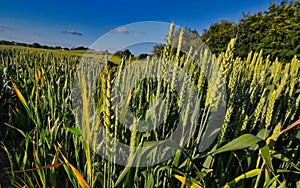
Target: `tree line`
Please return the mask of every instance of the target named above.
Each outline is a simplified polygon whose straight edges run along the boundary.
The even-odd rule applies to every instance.
[[[198,36],[209,48],[214,54],[219,54],[227,50],[227,46],[231,38],[237,38],[235,46],[235,55],[245,59],[250,51],[258,52],[263,50],[263,56],[269,56],[271,60],[275,60],[276,56],[281,61],[286,62],[291,60],[295,55],[299,57],[300,53],[300,4],[299,0],[293,1],[289,1],[283,0],[280,4],[270,3],[267,11],[260,11],[254,14],[246,13],[248,14],[243,13],[242,17],[237,24],[229,21],[223,20],[217,23],[212,24],[208,29],[203,31],[201,36],[196,30],[187,29],[192,33]],[[165,45],[156,45],[153,50],[154,54],[160,56]],[[178,37],[179,35],[179,30],[174,35]]]
[[[20,46],[36,48],[46,49],[63,50],[88,50],[89,48],[82,46],[71,48],[58,46],[54,46],[42,45],[38,43],[34,43],[30,44],[18,42],[12,41],[0,40],[0,45],[7,45]]]
[[[284,0],[279,4],[271,3],[267,11],[260,11],[252,15],[248,14],[243,14],[243,18],[237,24],[224,20],[219,23],[213,24],[209,29],[205,31],[201,37],[202,41],[207,41],[207,44],[213,53],[218,54],[221,52],[226,50],[227,45],[231,38],[237,37],[235,54],[241,57],[246,57],[250,51],[258,51],[262,50],[265,56],[269,55],[273,61],[277,56],[282,61],[290,61],[296,54],[299,58],[300,50],[300,1],[288,1]]]

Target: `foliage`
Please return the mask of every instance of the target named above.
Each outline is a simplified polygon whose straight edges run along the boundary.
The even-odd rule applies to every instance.
[[[67,51],[70,50],[87,50],[89,49],[83,46],[75,47],[70,49],[66,47],[56,46],[41,45],[41,44],[35,42],[35,43],[30,44],[18,42],[10,41],[0,40],[0,45],[4,45],[17,46],[29,47],[36,48],[48,49],[63,50]]]
[[[128,50],[130,49],[124,49],[126,50],[121,51],[123,50],[120,50],[114,53],[114,55],[115,55],[119,57],[127,59],[128,58],[131,56],[131,57],[135,56]]]
[[[300,114],[300,79],[300,61],[295,57],[291,61],[283,63],[263,56],[263,52],[257,53],[250,52],[244,60],[234,55],[236,38],[231,40],[225,52],[209,57],[218,64],[221,75],[227,88],[227,95],[225,119],[218,138],[206,152],[198,152],[199,142],[203,134],[202,126],[206,126],[213,93],[213,89],[200,68],[188,54],[179,54],[182,42],[180,31],[178,40],[176,32],[170,32],[169,39],[161,57],[150,57],[139,65],[130,67],[131,61],[123,59],[120,64],[111,65],[107,56],[97,59],[89,57],[85,58],[62,53],[43,50],[8,47],[0,47],[0,89],[1,131],[1,145],[9,160],[7,172],[10,176],[11,184],[18,187],[80,187],[178,187],[182,185],[198,187],[274,187],[278,186],[297,187],[300,172],[299,149],[300,142],[298,121]],[[122,121],[128,117],[113,113],[115,106],[113,92],[113,84],[128,83],[132,80],[129,75],[133,72],[142,77],[140,69],[146,66],[153,67],[153,72],[164,71],[166,60],[178,60],[171,67],[179,66],[188,74],[200,93],[199,113],[202,120],[197,126],[196,133],[182,150],[177,151],[176,155],[165,162],[149,167],[136,168],[117,165],[95,153],[93,144],[87,142],[87,136],[93,137],[88,130],[78,128],[78,120],[89,124],[91,113],[87,104],[89,100],[97,100],[97,112],[100,118],[96,120],[102,123],[105,128],[108,152],[113,150],[109,137],[113,137],[130,146],[155,145],[174,130],[174,126],[178,118],[181,93],[190,93],[190,88],[183,84],[177,93],[167,84],[158,79],[146,79],[136,84],[129,92],[128,98],[124,99],[128,108],[132,109],[137,120],[151,118],[146,112],[151,105],[151,101],[163,96],[168,110],[162,111],[163,124],[158,128],[145,134],[137,131],[131,131],[123,125]],[[92,66],[92,70],[101,73],[98,79],[96,95],[83,89],[82,100],[85,112],[78,116],[74,114],[71,101],[74,77],[78,70],[85,70],[84,64],[79,64],[80,60]],[[77,77],[79,84],[89,83],[93,71]],[[127,159],[141,159],[131,153]],[[177,44],[177,48],[170,48],[170,42]],[[175,79],[178,75],[172,73],[171,80]],[[192,114],[186,113],[187,118]]]
[[[300,46],[298,41],[300,41],[300,4],[298,0],[289,2],[284,0],[279,4],[271,3],[268,10],[251,15],[249,14],[244,14],[242,19],[236,24],[226,21],[221,21],[221,23],[214,23],[209,29],[205,31],[201,38],[204,41],[208,41],[207,43],[213,53],[218,54],[224,51],[225,46],[229,42],[231,38],[236,37],[238,38],[236,45],[236,49],[235,54],[240,57],[247,57],[247,54],[251,51],[258,52],[263,49],[263,55],[265,56],[269,55],[271,60],[273,60],[277,57],[282,61],[287,62],[291,61],[296,54],[299,58],[300,50],[299,52]]]

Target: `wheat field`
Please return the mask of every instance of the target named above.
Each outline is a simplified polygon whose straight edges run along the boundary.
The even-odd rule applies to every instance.
[[[212,76],[221,78],[223,82],[212,84],[190,54],[180,54],[180,41],[176,51],[167,44],[162,57],[149,57],[135,66],[129,66],[136,60],[130,59],[120,59],[118,63],[112,65],[107,56],[97,58],[62,52],[5,46],[0,46],[0,108],[1,152],[6,159],[2,164],[1,177],[15,187],[193,187],[300,187],[300,162],[299,158],[300,130],[298,126],[300,117],[300,61],[296,57],[290,62],[270,61],[268,57],[263,57],[262,52],[249,52],[247,58],[235,57],[235,39],[231,39],[226,52],[202,58],[210,58],[219,68],[218,72],[211,71]],[[118,165],[110,153],[115,150],[112,139],[116,139],[127,145],[136,147],[152,144],[158,144],[175,129],[181,113],[184,114],[181,126],[185,129],[189,123],[194,123],[197,134],[193,134],[182,150],[177,150],[174,156],[163,162],[152,166],[134,167]],[[211,108],[216,101],[225,104],[224,118],[219,134],[209,147],[202,151],[197,150],[204,134],[203,127],[207,126]],[[182,78],[180,88],[172,88],[179,74],[170,74],[169,83],[164,82],[160,77],[167,68],[165,60],[172,60],[177,64],[171,64],[168,69],[176,73],[176,67],[180,67],[191,81]],[[154,116],[162,124],[156,129],[140,132],[135,129],[142,120],[151,120],[154,127],[158,124],[150,118]],[[106,149],[102,156],[97,152],[100,133]],[[118,103],[124,103],[126,107],[132,109],[132,117],[128,117]],[[71,101],[77,83],[81,100]],[[134,156],[134,151],[130,151],[126,156],[142,163],[141,156]],[[89,107],[91,100],[97,117],[92,121]],[[127,98],[117,97],[116,88],[129,94]],[[154,74],[153,78],[144,79],[142,69]],[[165,106],[157,106],[151,101],[156,101],[160,98],[164,98]],[[159,113],[147,115],[148,107],[155,107]],[[192,101],[192,89],[192,84],[198,93],[196,101]],[[94,92],[82,87],[91,83],[96,86]],[[75,111],[72,105],[77,102],[83,111]],[[226,88],[225,97],[216,91],[222,87]],[[191,118],[197,109],[198,115],[196,123]],[[180,111],[182,104],[197,104],[185,106],[187,110]],[[103,132],[94,134],[99,128],[100,123],[103,127]],[[85,63],[89,64],[93,71],[85,70]],[[133,74],[142,81],[134,83]],[[171,42],[172,28],[167,42]],[[130,84],[136,86],[128,90]],[[78,128],[79,123],[86,125]],[[127,126],[134,127],[132,132]],[[96,77],[93,84],[90,79]]]

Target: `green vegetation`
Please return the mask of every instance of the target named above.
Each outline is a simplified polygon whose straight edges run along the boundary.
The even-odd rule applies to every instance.
[[[250,13],[244,14],[242,19],[237,24],[229,21],[223,20],[219,23],[212,24],[209,29],[205,30],[201,36],[196,30],[191,30],[189,31],[199,36],[206,44],[214,54],[219,54],[222,52],[226,51],[227,45],[232,38],[237,38],[236,45],[235,56],[243,58],[247,58],[248,53],[251,51],[260,53],[261,49],[264,57],[269,56],[270,60],[275,61],[276,58],[283,62],[290,62],[296,55],[299,59],[300,51],[300,45],[298,41],[300,41],[300,4],[299,0],[289,2],[284,0],[279,4],[271,3],[267,11],[262,12],[262,11],[252,15]],[[164,46],[162,45],[156,45],[153,50],[153,54],[158,55],[159,56],[163,50]],[[175,33],[175,36],[179,36],[179,33]]]
[[[142,76],[138,66],[130,68],[131,60],[123,60],[118,64],[110,65],[108,57],[93,54],[85,57],[59,51],[53,51],[0,46],[1,92],[0,96],[1,124],[1,154],[5,153],[9,164],[1,173],[7,173],[11,184],[18,187],[150,187],[179,187],[183,185],[190,187],[296,187],[299,183],[300,165],[299,154],[300,136],[299,138],[300,94],[299,90],[300,82],[300,61],[295,57],[289,62],[272,61],[261,53],[250,52],[245,60],[235,56],[235,39],[231,39],[226,51],[211,57],[218,64],[227,88],[227,104],[224,122],[219,136],[205,152],[198,152],[199,141],[203,135],[201,127],[207,126],[207,120],[197,123],[197,132],[183,149],[177,152],[175,156],[164,162],[150,167],[135,168],[117,165],[95,153],[95,145],[84,138],[94,138],[89,131],[98,130],[94,125],[91,129],[78,129],[77,121],[89,124],[90,116],[87,104],[89,100],[96,99],[99,118],[94,122],[101,122],[105,128],[107,154],[113,150],[110,137],[116,138],[131,146],[140,146],[160,143],[165,136],[171,133],[178,118],[178,107],[182,102],[178,96],[185,92],[189,95],[191,89],[184,84],[177,93],[167,84],[158,79],[146,79],[130,91],[126,104],[131,108],[135,116],[141,119],[148,119],[146,111],[152,101],[164,95],[167,111],[163,114],[163,126],[145,134],[135,131],[129,131],[122,123],[122,114],[113,114],[115,108],[112,85],[130,81],[129,73],[135,72],[138,76]],[[190,56],[180,52],[181,47],[179,42],[176,53],[170,52],[168,42],[163,52],[165,60],[176,60],[174,66],[180,66],[191,78],[193,83],[201,94],[199,110],[201,120],[205,119],[211,106],[215,89],[205,78],[204,74]],[[84,71],[84,64],[79,64],[80,60],[95,67],[91,70],[101,71],[96,96],[82,88],[82,103],[84,107],[81,116],[74,116],[71,101],[71,92],[77,67]],[[159,71],[163,71],[164,58],[148,57],[140,66],[152,67],[159,77]],[[83,77],[78,74],[77,81],[82,84],[89,83],[89,76]],[[169,39],[173,37],[171,28]],[[99,62],[104,62],[103,66],[99,66]],[[174,41],[182,41],[180,37]],[[171,80],[177,76],[173,74]],[[135,156],[138,161],[140,156]],[[187,118],[192,114],[186,114]]]
[[[300,45],[298,41],[300,41],[300,3],[298,0],[289,2],[285,0],[278,5],[271,3],[268,10],[263,12],[259,12],[253,15],[247,14],[236,24],[225,20],[214,24],[207,30],[204,33],[201,37],[202,41],[206,41],[213,53],[218,54],[226,50],[226,45],[230,40],[231,38],[238,37],[235,54],[240,57],[246,57],[250,51],[258,52],[263,49],[263,56],[270,56],[270,60],[275,60],[276,56],[282,61],[288,62],[292,60],[296,54],[299,59],[300,51]]]
[[[61,46],[57,46],[53,47],[53,46],[42,45],[38,43],[29,44],[25,43],[10,41],[0,40],[0,45],[4,45],[17,46],[30,47],[35,48],[46,49],[59,50],[63,50],[67,51],[72,50],[89,50],[89,49],[83,46],[75,47],[76,48],[71,48],[71,49],[66,47],[62,48]]]
[[[20,187],[188,187],[299,187],[300,183],[300,107],[300,91],[299,28],[299,2],[283,2],[279,5],[271,4],[268,11],[246,16],[237,24],[224,21],[214,24],[200,37],[196,30],[190,32],[197,36],[194,41],[181,30],[174,31],[174,24],[171,25],[169,35],[164,46],[156,46],[153,50],[154,55],[141,54],[134,58],[129,50],[119,51],[113,55],[79,48],[75,50],[44,49],[40,46],[13,46],[4,41],[0,48],[0,185]],[[164,141],[179,125],[184,130],[193,120],[195,110],[200,116],[194,134],[182,150],[177,150],[173,157],[161,163],[148,167],[125,167],[114,163],[117,159],[111,156],[115,149],[112,137],[129,146],[150,146],[149,150],[137,154],[132,149],[125,158],[129,161],[134,158],[140,164],[146,159],[152,160],[150,149]],[[218,136],[205,151],[199,151],[211,113],[215,101],[226,104],[224,121]],[[206,49],[200,53],[201,67],[193,57],[192,49],[183,49],[186,43],[194,44],[199,42],[200,38],[207,43],[214,54],[211,57]],[[187,80],[183,79],[181,87],[175,89],[173,84],[181,77],[176,67],[180,67],[200,94],[196,101],[192,101],[192,88]],[[143,132],[129,130],[128,121],[133,128],[137,128],[142,120],[152,123],[156,129]],[[213,82],[207,78],[205,72],[208,62],[216,62],[218,69],[210,72]],[[172,70],[169,82],[163,81],[160,76],[167,70],[168,65]],[[97,86],[95,92],[91,92],[83,85],[93,83]],[[93,117],[90,105],[91,100],[95,102],[97,116]],[[106,149],[102,156],[97,154],[98,146]],[[146,70],[155,76],[143,79],[146,73],[140,70]],[[124,98],[115,95],[120,91],[129,94]],[[226,100],[220,91],[221,87],[226,87]],[[159,106],[154,102],[164,99],[165,106]],[[80,94],[81,98],[74,100],[74,89]],[[133,87],[127,87],[135,81],[131,74],[135,74],[137,81]],[[82,111],[74,110],[74,104],[82,107]],[[106,131],[99,132],[99,122]],[[186,110],[180,107],[185,103],[194,105],[186,105]],[[129,108],[132,112],[131,117],[126,113]],[[182,125],[176,124],[183,117]],[[97,145],[105,139],[105,145]],[[103,138],[99,142],[99,134]],[[119,103],[125,103],[120,108]],[[179,147],[171,144],[174,148]]]

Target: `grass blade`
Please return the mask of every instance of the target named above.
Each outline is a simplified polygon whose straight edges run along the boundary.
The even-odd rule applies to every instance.
[[[190,188],[201,188],[203,187],[194,181],[189,179],[188,179],[185,177],[175,174],[172,175],[177,179],[183,184]]]
[[[260,169],[254,169],[252,170],[251,170],[237,177],[233,180],[224,186],[223,188],[229,188],[231,187],[239,181],[243,179],[250,178],[258,175],[262,172],[261,171]]]
[[[75,176],[78,181],[78,182],[82,188],[90,188],[90,186],[88,184],[77,169],[70,163],[69,162],[65,156],[63,154],[58,147],[55,146],[56,149],[60,154],[63,158],[65,162],[71,169]]]
[[[237,150],[247,148],[257,143],[262,140],[262,139],[258,137],[251,134],[245,134],[235,139],[218,149],[210,153],[211,154],[213,155],[224,152]]]

